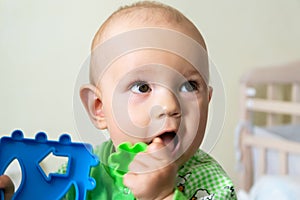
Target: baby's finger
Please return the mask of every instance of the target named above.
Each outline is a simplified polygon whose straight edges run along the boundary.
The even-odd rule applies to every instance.
[[[161,138],[157,137],[155,138],[154,138],[152,142],[151,141],[151,145],[150,143],[147,149],[147,152],[154,152],[161,148],[165,147],[165,146]]]
[[[7,199],[11,199],[14,194],[14,185],[10,178],[6,175],[2,175],[1,177],[0,175],[0,189],[3,189],[4,191],[4,195],[5,197],[3,198]]]
[[[128,188],[129,188],[134,195],[137,199],[164,199],[160,197],[163,197],[167,195],[165,194],[170,192],[174,189],[174,185],[176,177],[177,167],[175,164],[171,164],[166,167],[156,171],[152,173],[142,174],[138,174],[130,172],[124,175],[123,184]]]
[[[147,153],[139,153],[130,164],[129,167],[129,171],[136,173],[147,173],[153,171],[162,167],[166,164],[166,161],[163,159],[158,159],[152,156],[151,154]]]
[[[170,163],[171,159],[171,152],[167,149],[163,143],[160,138],[155,138],[152,143],[148,146],[147,151],[147,152],[137,154],[136,156],[129,166],[129,170],[132,172],[139,173],[144,173],[153,171],[161,168],[166,166],[166,165]]]
[[[146,153],[151,154],[152,157],[157,159],[160,160],[170,160],[170,159],[172,155],[170,150],[164,143],[161,138],[157,137],[155,138],[154,138],[152,142],[148,147]]]
[[[141,182],[145,182],[144,180],[140,180],[146,177],[140,177],[142,176],[132,173],[126,173],[123,178],[123,182],[124,186],[125,186],[130,189],[130,190],[134,195],[137,199],[138,198],[143,195],[140,195],[146,192],[144,191],[147,191],[147,186],[145,184],[141,184]]]

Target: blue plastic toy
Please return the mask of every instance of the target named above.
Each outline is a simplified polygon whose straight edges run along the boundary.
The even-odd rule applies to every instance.
[[[81,200],[85,199],[87,190],[92,190],[95,186],[95,180],[89,176],[91,166],[95,166],[100,162],[95,155],[91,153],[92,149],[91,145],[80,143],[72,143],[69,135],[65,134],[61,135],[58,142],[56,141],[48,141],[45,132],[38,132],[35,139],[25,139],[22,131],[17,130],[12,133],[11,137],[2,137],[0,140],[0,174],[3,174],[5,170],[13,160],[17,159],[20,164],[22,172],[22,180],[19,188],[16,192],[13,198],[15,200],[33,199],[54,200],[62,198],[73,184],[76,191],[76,199]],[[68,158],[67,170],[65,174],[50,173],[48,177],[40,166],[41,161],[50,154],[51,152],[56,156],[62,156]],[[4,195],[2,191],[0,191],[0,199],[4,199]]]

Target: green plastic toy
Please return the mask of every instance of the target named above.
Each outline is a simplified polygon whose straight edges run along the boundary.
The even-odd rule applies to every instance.
[[[140,142],[137,143],[133,145],[132,144],[128,142],[124,142],[119,145],[116,152],[111,154],[108,159],[108,164],[110,169],[110,173],[111,175],[115,180],[116,185],[119,189],[121,192],[122,190],[126,197],[126,199],[131,200],[136,199],[133,195],[130,190],[123,185],[123,176],[129,171],[128,168],[129,165],[133,160],[136,155],[137,154],[141,152],[145,152],[147,148],[147,144]],[[124,195],[120,194],[120,197],[117,197],[116,200],[124,200]]]

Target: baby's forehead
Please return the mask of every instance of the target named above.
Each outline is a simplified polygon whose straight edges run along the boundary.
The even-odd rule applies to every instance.
[[[144,76],[148,76],[154,78],[156,78],[151,75],[156,75],[164,77],[165,75],[165,79],[170,78],[173,73],[174,76],[174,73],[181,74],[181,76],[188,77],[198,75],[200,75],[200,71],[190,63],[183,57],[174,53],[174,52],[164,50],[156,49],[138,49],[122,56],[116,59],[107,69],[105,73],[110,76],[114,76],[117,74],[123,73],[124,76],[126,73],[140,77]]]
[[[209,71],[208,68],[208,58],[206,50],[198,42],[186,35],[178,31],[157,27],[140,28],[121,33],[107,40],[93,50],[91,60],[90,77],[92,82],[99,79],[103,74],[111,65],[113,63],[124,55],[143,50],[154,50],[162,52],[168,52],[173,55],[180,57],[196,69],[202,76],[205,82],[208,82]],[[144,59],[138,59],[141,61],[146,60],[147,62],[141,64],[154,63],[159,64],[156,56],[161,54],[155,54],[155,56],[144,54]]]

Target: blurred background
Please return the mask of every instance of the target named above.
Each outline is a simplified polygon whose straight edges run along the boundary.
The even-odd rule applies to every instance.
[[[104,20],[114,11],[122,5],[134,2],[122,0],[113,1],[105,0],[91,0],[87,1],[71,0],[60,1],[56,0],[0,0],[0,136],[9,135],[15,129],[22,129],[27,137],[32,137],[40,130],[47,132],[50,139],[57,139],[62,132],[76,133],[73,112],[73,98],[75,82],[81,66],[89,54],[91,41],[95,33]],[[235,167],[234,132],[239,119],[239,80],[242,74],[253,68],[295,61],[300,59],[300,0],[267,0],[263,1],[255,0],[229,0],[225,1],[211,0],[193,0],[189,1],[175,0],[161,0],[161,2],[174,6],[195,23],[202,33],[206,41],[210,57],[217,67],[223,80],[226,96],[226,116],[222,134],[211,153],[222,165],[232,179],[237,183],[237,175]],[[214,98],[218,98],[218,94],[214,94]],[[78,139],[75,133],[73,139]]]

